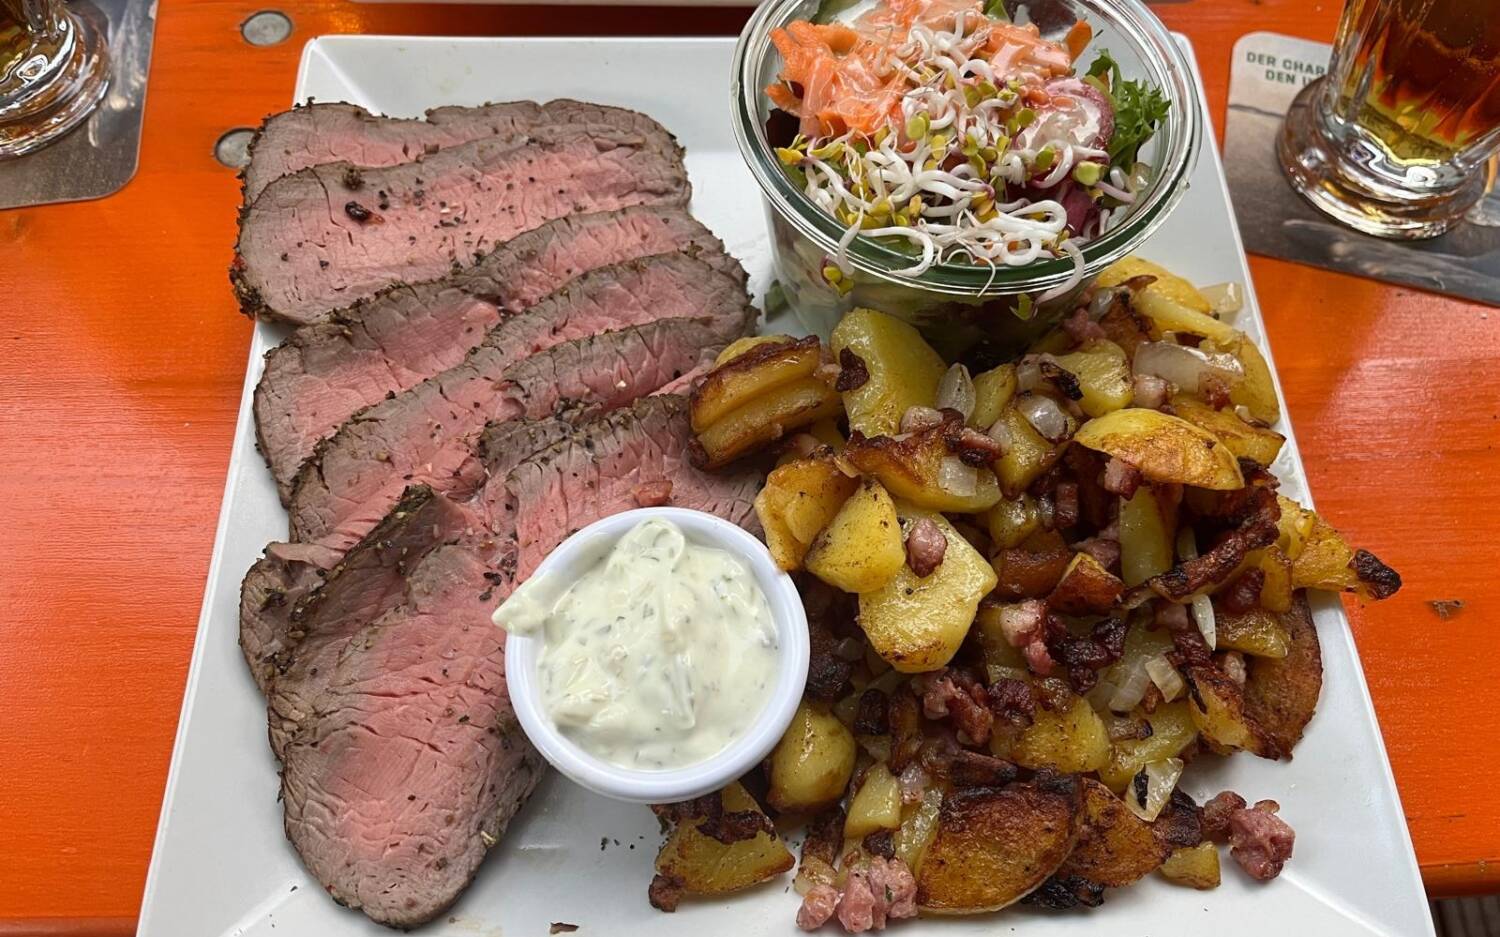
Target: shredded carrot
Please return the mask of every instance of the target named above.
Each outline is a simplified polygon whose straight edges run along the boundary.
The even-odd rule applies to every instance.
[[[1081,20],[1069,31],[1065,47],[1044,39],[1035,25],[1020,26],[987,20],[979,0],[888,0],[850,24],[816,24],[798,19],[769,35],[784,61],[779,83],[765,88],[774,105],[801,119],[800,131],[808,137],[837,136],[849,131],[871,136],[900,116],[900,101],[905,89],[903,79],[882,63],[889,50],[904,41],[914,23],[941,30],[953,29],[958,15],[982,17],[989,32],[983,52],[998,74],[1030,73],[1045,78],[1069,74],[1074,60],[1092,36],[1089,26]]]

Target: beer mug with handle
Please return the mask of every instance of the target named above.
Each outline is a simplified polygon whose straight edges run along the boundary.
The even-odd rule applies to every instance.
[[[1291,107],[1277,145],[1281,164],[1292,184],[1315,207],[1351,227],[1380,237],[1429,238],[1450,229],[1483,195],[1489,182],[1489,161],[1500,144],[1500,0],[1347,0],[1327,76],[1303,89]]]

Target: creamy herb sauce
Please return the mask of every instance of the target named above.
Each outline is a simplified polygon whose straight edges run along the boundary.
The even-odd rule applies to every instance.
[[[661,519],[645,520],[621,537],[606,557],[569,584],[555,582],[555,574],[534,577],[516,590],[494,613],[494,622],[511,633],[540,638],[536,677],[542,706],[565,735],[594,756],[629,769],[669,769],[702,762],[723,749],[752,725],[769,693],[778,659],[777,635],[767,600],[746,565],[725,551],[692,543],[677,525]]]

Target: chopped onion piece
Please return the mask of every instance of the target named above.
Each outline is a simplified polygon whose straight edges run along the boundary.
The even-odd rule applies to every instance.
[[[1175,700],[1185,689],[1185,682],[1175,667],[1166,659],[1165,655],[1157,655],[1145,662],[1145,670],[1160,692],[1164,700],[1168,702]]]
[[[1209,649],[1213,651],[1216,647],[1216,620],[1211,601],[1207,595],[1196,595],[1191,602],[1191,614]],[[1177,552],[1179,561],[1186,561],[1198,558],[1199,552],[1197,548],[1195,535],[1191,527],[1184,526],[1179,532],[1177,540]]]
[[[860,695],[859,693],[852,693],[838,701],[832,708],[832,712],[845,726],[852,726],[857,714]]]
[[[1026,355],[1017,362],[1016,368],[1017,388],[1021,391],[1034,391],[1042,387],[1044,382],[1039,366],[1040,356],[1034,355]]]
[[[1179,530],[1176,547],[1179,560],[1184,561],[1198,558],[1199,554],[1196,544],[1196,538],[1192,527],[1185,526]]]
[[[1068,416],[1055,399],[1039,394],[1031,394],[1018,397],[1015,405],[1017,409],[1037,431],[1041,435],[1050,442],[1058,443],[1068,438],[1072,430]]]
[[[1140,704],[1151,684],[1150,676],[1144,667],[1138,665],[1123,674],[1123,680],[1117,683],[1115,690],[1106,703],[1109,709],[1115,712],[1125,713],[1130,711]]]
[[[1137,784],[1134,778],[1127,786],[1125,801],[1127,806],[1133,813],[1146,822],[1154,822],[1170,799],[1184,768],[1184,763],[1181,759],[1173,757],[1147,764],[1141,771],[1146,775],[1146,796],[1143,804],[1137,796]]]
[[[806,856],[801,861],[798,872],[793,881],[793,887],[798,895],[805,896],[816,884],[833,885],[836,880],[836,870],[825,861],[815,856]]]
[[[960,413],[966,423],[971,416],[977,403],[976,391],[968,368],[962,364],[954,364],[948,370],[939,383],[936,399],[937,410],[952,409]]]
[[[1233,356],[1226,353],[1213,353],[1169,342],[1143,342],[1137,348],[1132,364],[1134,373],[1159,377],[1190,393],[1200,388],[1203,377],[1215,377],[1231,388],[1244,380],[1243,366]]]
[[[1239,312],[1243,308],[1244,300],[1241,284],[1234,281],[1230,281],[1206,286],[1199,291],[1209,302],[1214,313],[1220,317],[1231,316]]]
[[[1113,304],[1120,291],[1115,288],[1106,287],[1098,289],[1088,305],[1088,314],[1091,319],[1097,321],[1105,315]]]
[[[900,434],[908,434],[940,425],[943,421],[943,415],[935,408],[917,405],[908,408],[901,417],[898,428]]]
[[[977,490],[979,477],[977,468],[966,465],[956,456],[944,456],[938,467],[938,485],[943,491],[958,497],[966,497],[974,495]]]
[[[985,433],[998,444],[1003,452],[1008,452],[1014,445],[1014,438],[1006,419],[1002,417],[995,422]]]
[[[1198,595],[1193,597],[1191,604],[1191,612],[1197,626],[1207,646],[1211,651],[1216,649],[1216,620],[1214,611],[1210,598],[1206,595]]]
[[[895,856],[900,859],[915,873],[919,870],[922,859],[936,834],[943,796],[942,786],[928,787],[918,806],[906,815],[894,837]]]

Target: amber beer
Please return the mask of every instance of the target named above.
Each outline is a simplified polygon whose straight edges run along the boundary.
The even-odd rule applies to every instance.
[[[1336,77],[1338,106],[1345,119],[1384,144],[1393,158],[1408,163],[1443,163],[1500,129],[1500,3],[1471,0],[1351,0],[1343,15],[1338,42],[1343,54]]]
[[[99,25],[70,11],[61,0],[0,0],[0,158],[25,154],[68,132],[90,114],[106,91],[108,82],[107,47]]]
[[[1278,142],[1278,157],[1294,188],[1323,212],[1350,226],[1381,237],[1426,238],[1449,230],[1486,191],[1486,162],[1500,142],[1500,0],[1347,0],[1327,76],[1304,89],[1294,101]]]

